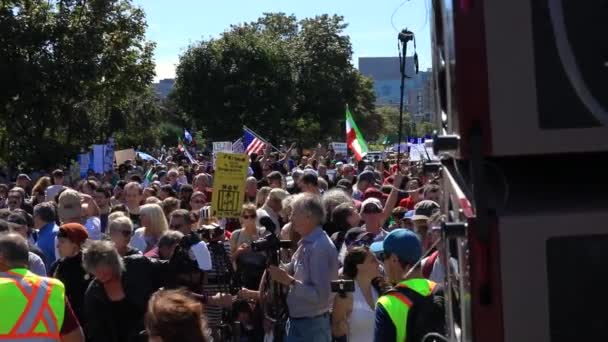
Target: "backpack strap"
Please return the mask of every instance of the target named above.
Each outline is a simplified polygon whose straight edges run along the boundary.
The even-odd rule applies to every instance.
[[[439,251],[435,251],[427,258],[425,262],[422,266],[422,273],[423,277],[428,279],[430,276],[432,272],[434,264],[438,257],[439,253]]]

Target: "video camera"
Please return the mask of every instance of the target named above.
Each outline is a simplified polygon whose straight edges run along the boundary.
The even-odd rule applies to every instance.
[[[264,252],[273,250],[277,250],[283,248],[290,248],[292,244],[291,240],[280,240],[275,234],[271,234],[266,237],[256,240],[251,243],[251,249],[255,252]]]
[[[213,223],[208,225],[204,225],[199,229],[197,231],[201,236],[202,239],[209,242],[209,241],[213,241],[217,240],[222,237],[225,233],[225,229],[221,226],[217,224]]]
[[[337,293],[342,297],[346,297],[346,293],[353,292],[355,291],[355,287],[354,280],[353,280],[339,279],[341,280],[337,280],[331,281],[331,291],[335,293]]]
[[[268,255],[268,259],[270,264],[275,266],[279,265],[279,255],[278,251],[282,248],[289,248],[293,245],[291,240],[281,240],[276,236],[275,231],[276,226],[272,220],[268,217],[262,217],[260,220],[260,224],[265,228],[267,232],[270,232],[270,235],[252,242],[251,245],[251,249],[256,252],[266,252]]]

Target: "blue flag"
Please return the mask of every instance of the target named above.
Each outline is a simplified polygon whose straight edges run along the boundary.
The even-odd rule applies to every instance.
[[[189,143],[193,142],[192,141],[192,136],[185,128],[184,130],[184,140],[188,142]]]

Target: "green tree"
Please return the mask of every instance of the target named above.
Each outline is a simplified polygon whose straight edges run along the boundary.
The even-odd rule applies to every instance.
[[[421,122],[416,125],[417,133],[418,136],[421,137],[429,135],[432,135],[435,130],[435,126],[432,122],[424,121],[422,122]]]
[[[233,26],[219,38],[200,42],[190,47],[180,58],[173,97],[180,108],[198,129],[203,130],[205,135],[213,139],[233,138],[241,134],[241,125],[245,124],[260,134],[275,141],[298,141],[306,145],[312,145],[319,141],[334,137],[344,137],[344,112],[347,103],[360,121],[374,115],[374,97],[371,80],[363,77],[351,64],[352,50],[349,37],[342,33],[346,26],[342,17],[324,15],[299,21],[293,16],[288,16],[282,13],[267,13],[255,22]]]
[[[384,128],[383,126],[381,135],[388,138],[389,143],[396,143],[398,139],[399,127],[399,107],[383,106],[376,109],[376,113],[383,118]],[[413,136],[414,126],[412,118],[409,113],[405,112],[403,115],[402,138],[404,140],[411,136]]]
[[[153,52],[154,44],[145,40],[145,15],[141,9],[133,6],[130,0],[91,0],[87,1],[65,0],[7,0],[0,3],[0,71],[5,86],[0,90],[0,120],[7,125],[0,138],[0,157],[11,166],[26,165],[33,167],[49,167],[73,157],[82,149],[94,143],[104,142],[111,134],[123,132],[127,134],[141,131],[142,124],[153,124],[144,113],[139,113],[137,120],[133,120],[131,110],[138,107],[150,114],[155,102],[151,101],[148,87],[154,75]]]

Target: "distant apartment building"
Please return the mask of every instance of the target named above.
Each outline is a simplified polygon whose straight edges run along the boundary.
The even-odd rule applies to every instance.
[[[175,79],[162,79],[157,83],[153,83],[154,88],[159,97],[162,99],[166,98],[170,92],[173,88],[175,81]]]
[[[401,77],[398,57],[361,57],[359,60],[359,71],[364,75],[373,79],[377,106],[399,106],[400,96],[400,79]],[[421,71],[417,74],[415,72],[413,57],[407,57],[406,64],[406,75],[411,78],[406,78],[405,82],[404,109],[411,114],[415,121],[430,121],[434,120],[434,95],[432,83],[432,74],[431,70]]]

